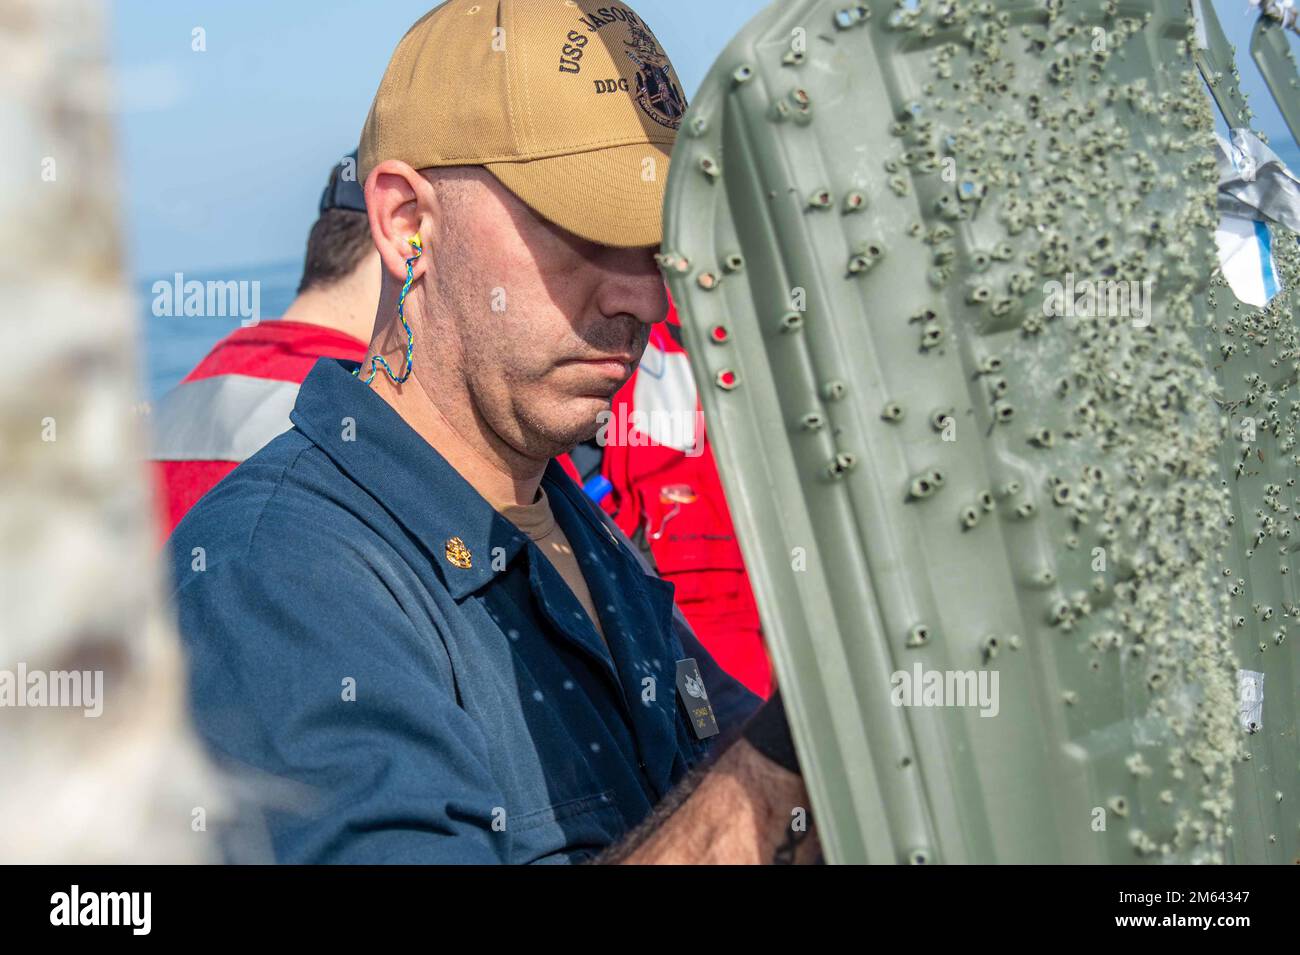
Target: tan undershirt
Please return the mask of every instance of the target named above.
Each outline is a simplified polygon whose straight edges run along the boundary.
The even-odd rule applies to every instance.
[[[528,505],[493,503],[494,508],[530,538],[559,572],[589,616],[603,642],[605,637],[584,576],[567,538],[554,516],[544,489],[538,487],[538,499]]]

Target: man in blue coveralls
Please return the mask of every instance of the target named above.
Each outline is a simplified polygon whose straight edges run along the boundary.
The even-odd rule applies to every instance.
[[[385,271],[374,336],[363,366],[322,358],[303,382],[288,431],[240,466],[195,507],[171,536],[176,598],[190,659],[193,706],[200,731],[218,755],[301,785],[266,817],[273,855],[289,862],[811,862],[819,852],[779,695],[752,715],[759,701],[722,672],[673,616],[672,586],[649,574],[552,458],[595,434],[598,415],[631,374],[667,301],[655,262],[669,154],[685,106],[674,70],[644,22],[625,5],[450,1],[423,17],[398,44],[364,127],[359,161],[370,228]]]

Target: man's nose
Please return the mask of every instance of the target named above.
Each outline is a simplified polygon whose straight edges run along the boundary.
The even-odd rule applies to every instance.
[[[668,307],[667,293],[661,273],[654,259],[655,248],[637,248],[633,249],[610,249],[605,265],[607,272],[598,301],[602,313],[606,315],[629,314],[645,324],[653,324],[666,319]]]

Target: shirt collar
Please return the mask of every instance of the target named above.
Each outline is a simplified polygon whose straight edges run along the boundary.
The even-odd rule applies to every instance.
[[[487,584],[524,546],[528,539],[507,520],[383,399],[350,371],[356,363],[323,358],[315,364],[301,386],[290,420],[355,482],[369,493],[426,548],[450,595],[458,600]],[[552,460],[547,471],[559,466]]]

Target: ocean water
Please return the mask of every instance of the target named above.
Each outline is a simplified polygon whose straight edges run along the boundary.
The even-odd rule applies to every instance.
[[[175,273],[140,276],[134,284],[141,324],[144,383],[147,399],[153,403],[187,375],[216,342],[241,326],[245,317],[240,314],[219,314],[238,310],[222,306],[209,310],[208,283],[236,283],[241,304],[256,304],[259,321],[273,320],[281,315],[293,299],[301,273],[300,260],[258,266],[209,272],[185,272],[178,283]],[[204,292],[202,314],[184,315],[184,289],[192,281],[203,283]],[[176,311],[178,284],[181,298],[181,314],[166,314]],[[212,298],[214,304],[222,302],[223,295],[217,291]]]

